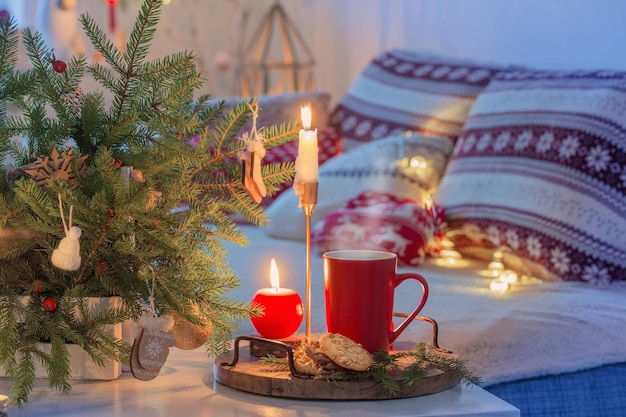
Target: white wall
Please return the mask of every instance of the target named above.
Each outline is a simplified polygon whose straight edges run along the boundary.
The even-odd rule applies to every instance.
[[[560,69],[595,68],[602,67],[626,70],[626,2],[621,0],[367,0],[372,5],[370,11],[363,11],[363,0],[310,0],[319,7],[318,24],[328,15],[332,16],[329,30],[313,32],[314,48],[320,58],[321,74],[334,74],[330,78],[319,76],[320,84],[334,92],[345,91],[346,85],[355,77],[371,56],[382,50],[392,47],[403,47],[426,50],[443,54],[511,64]]]
[[[626,69],[626,1],[622,0],[282,0],[282,4],[308,43],[316,58],[316,84],[319,89],[330,92],[335,100],[344,94],[356,76],[373,56],[386,48],[399,47],[425,50],[447,55],[501,63],[560,69],[595,68]],[[215,95],[226,95],[235,90],[233,73],[217,70],[214,60],[219,52],[234,50],[243,43],[247,43],[265,13],[275,0],[172,0],[164,9],[154,46],[154,55],[161,55],[184,49],[194,49],[198,55],[207,79],[205,90]],[[106,27],[108,14],[104,0],[78,0],[75,13],[89,12]],[[120,0],[117,15],[119,25],[127,36],[140,0]],[[243,23],[239,14],[243,9],[247,13]],[[44,0],[20,0],[32,4]],[[37,19],[29,15],[35,26]]]

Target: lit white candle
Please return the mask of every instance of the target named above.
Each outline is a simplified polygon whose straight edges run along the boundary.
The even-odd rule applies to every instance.
[[[299,132],[299,142],[298,155],[295,163],[296,175],[296,182],[301,183],[316,183],[318,180],[318,148],[317,129],[310,131],[311,123],[311,110],[310,106],[302,106],[301,113],[303,128]]]

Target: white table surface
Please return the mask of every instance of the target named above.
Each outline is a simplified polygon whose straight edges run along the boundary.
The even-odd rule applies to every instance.
[[[157,378],[147,382],[136,380],[128,371],[115,381],[73,381],[73,391],[69,396],[49,389],[46,380],[38,380],[27,405],[22,408],[10,407],[7,414],[11,417],[120,417],[124,416],[133,417],[203,417],[208,416],[231,417],[320,417],[324,416],[351,417],[470,416],[518,417],[520,413],[518,409],[478,387],[461,384],[452,389],[436,394],[415,398],[378,401],[315,401],[270,397],[237,391],[213,381],[213,361],[207,357],[202,348],[191,351],[185,351],[173,348],[164,367]],[[11,381],[0,377],[0,394],[9,394]]]

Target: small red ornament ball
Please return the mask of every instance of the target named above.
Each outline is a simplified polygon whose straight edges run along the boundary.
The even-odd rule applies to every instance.
[[[37,279],[32,282],[32,288],[34,292],[38,293],[42,293],[44,290],[44,281],[42,280]]]
[[[100,274],[106,272],[108,269],[108,265],[105,261],[101,260],[99,260],[96,264],[94,271],[95,273]]]
[[[66,70],[67,66],[67,65],[64,61],[60,60],[54,60],[52,63],[53,69],[58,73],[62,73]]]
[[[48,298],[43,301],[42,306],[44,311],[49,312],[54,312],[57,308],[57,303],[54,299]]]

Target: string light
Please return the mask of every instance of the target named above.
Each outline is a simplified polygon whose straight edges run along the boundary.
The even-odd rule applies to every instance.
[[[409,159],[408,164],[411,169],[418,170],[425,170],[428,166],[428,161],[423,156],[417,155],[418,156],[414,156]]]
[[[530,281],[537,281],[537,279],[528,274],[528,268],[524,268],[525,273],[519,276],[517,272],[511,269],[506,269],[504,261],[504,252],[512,252],[511,249],[505,246],[501,246],[493,252],[491,260],[487,267],[487,271],[483,271],[483,276],[487,276],[492,278],[489,285],[490,290],[495,293],[504,293],[520,282],[527,283]],[[462,231],[448,232],[442,241],[441,260],[438,264],[444,266],[457,266],[457,263],[463,262],[461,254],[454,249],[454,244],[448,237],[455,233],[463,234],[463,230]],[[485,235],[484,239],[489,239]]]
[[[490,284],[490,288],[493,292],[497,292],[501,293],[506,291],[514,284],[518,282],[518,274],[514,271],[510,269],[505,269],[503,261],[504,254],[501,248],[493,252],[491,263],[489,263],[488,268],[489,274],[494,278]]]
[[[495,279],[491,281],[490,286],[491,291],[496,292],[502,293],[507,291],[509,289],[509,285],[505,282],[503,282],[498,279]]]
[[[504,270],[504,264],[502,263],[503,255],[502,251],[496,250],[492,256],[492,261],[488,264],[488,269],[493,277],[499,277]]]
[[[449,239],[444,237],[441,243],[442,249],[440,252],[440,254],[444,264],[451,265],[455,265],[462,257],[458,251],[454,249],[454,243]]]
[[[518,276],[516,272],[511,270],[506,270],[500,275],[499,280],[502,282],[509,284],[513,284],[517,282],[518,280]]]

